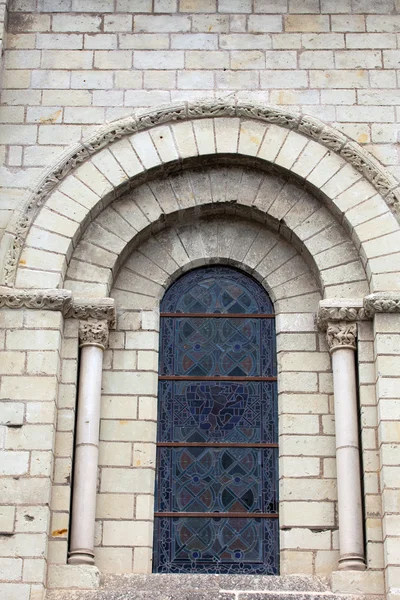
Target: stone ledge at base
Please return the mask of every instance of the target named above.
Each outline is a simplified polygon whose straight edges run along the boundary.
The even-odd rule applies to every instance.
[[[384,594],[385,586],[383,571],[347,571],[346,570],[333,572],[331,578],[331,588],[333,593],[344,594],[369,594],[375,595]]]
[[[77,589],[94,590],[100,587],[100,573],[97,567],[86,565],[50,565],[48,569],[48,589],[57,589],[72,590]]]
[[[199,575],[193,574],[139,575],[128,574],[124,575],[105,575],[102,579],[102,585],[98,590],[70,589],[50,589],[46,596],[46,600],[382,600],[383,596],[372,592],[360,594],[347,594],[333,593],[327,579],[300,575],[278,576],[232,575]]]

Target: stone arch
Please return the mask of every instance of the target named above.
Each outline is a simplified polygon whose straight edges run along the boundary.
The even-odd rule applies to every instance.
[[[279,387],[281,496],[281,574],[293,572],[293,553],[297,552],[300,536],[306,536],[312,548],[318,544],[312,529],[325,528],[320,536],[327,548],[324,570],[334,570],[338,556],[335,540],[337,524],[335,518],[336,480],[329,471],[319,479],[320,461],[334,461],[335,441],[330,428],[332,415],[328,399],[331,389],[329,353],[325,340],[321,338],[315,320],[315,313],[322,296],[319,283],[298,251],[276,231],[272,231],[265,222],[250,220],[240,215],[226,213],[210,217],[193,214],[183,222],[156,230],[140,242],[125,260],[115,279],[110,292],[115,299],[117,312],[116,329],[112,332],[110,348],[106,350],[103,374],[102,421],[100,431],[100,475],[99,504],[110,493],[121,494],[129,490],[141,511],[136,518],[141,532],[140,553],[143,572],[151,572],[152,537],[149,522],[153,510],[158,356],[159,302],[166,288],[182,273],[204,264],[229,264],[240,268],[262,282],[273,300],[276,314],[277,346]],[[136,427],[132,462],[133,468],[122,461],[116,465],[116,449],[131,424]],[[292,512],[306,510],[304,475],[306,466],[319,481],[312,480],[315,501],[300,524]],[[139,401],[138,421],[134,422],[130,409],[114,417],[110,407],[123,399],[125,407]],[[116,502],[105,516],[98,514],[99,530],[104,530],[106,537],[111,526],[109,519],[117,519],[119,507]],[[101,570],[108,571],[105,549],[100,544],[95,550],[96,562]],[[305,421],[308,429],[305,435],[295,436]],[[231,240],[241,232],[240,244],[234,245]],[[325,423],[323,431],[319,430],[319,420]],[[317,568],[316,575],[326,572]],[[322,509],[317,508],[323,497]]]
[[[164,228],[145,239],[128,257],[124,262],[112,285],[111,294],[115,299],[118,310],[145,310],[156,311],[165,291],[181,274],[198,267],[217,263],[234,266],[251,275],[263,285],[275,306],[276,315],[284,308],[288,312],[301,312],[299,304],[291,304],[290,298],[302,295],[303,306],[311,306],[315,313],[321,296],[320,286],[306,262],[297,250],[277,233],[270,230],[265,224],[245,219],[235,215],[225,215],[195,218],[183,223]],[[238,245],[234,243],[235,238],[240,241]]]
[[[47,174],[15,215],[4,238],[2,253],[4,259],[3,284],[27,287],[56,287],[62,285],[62,278],[74,247],[91,221],[110,203],[129,189],[155,177],[187,166],[190,162],[202,164],[206,157],[217,157],[230,164],[236,159],[268,170],[273,169],[300,179],[331,211],[349,232],[365,264],[372,291],[398,289],[400,284],[391,273],[392,267],[380,255],[377,246],[398,256],[392,233],[398,235],[399,225],[389,207],[396,208],[398,191],[396,180],[357,145],[335,130],[310,117],[290,113],[271,107],[240,102],[206,101],[170,105],[113,123],[66,154],[56,167]],[[25,255],[20,256],[21,250],[26,247]]]
[[[225,229],[232,236],[218,256],[240,266],[243,258],[243,244],[249,245],[253,242],[246,239],[249,231],[262,232],[263,246],[260,250],[265,256],[272,250],[277,239],[286,238],[285,246],[280,253],[282,262],[299,252],[319,282],[320,292],[330,297],[362,296],[369,291],[364,268],[355,248],[344,229],[336,221],[333,215],[302,187],[281,177],[244,168],[207,168],[170,175],[166,180],[146,183],[108,206],[89,226],[71,257],[64,285],[78,295],[106,296],[121,267],[128,256],[153,233],[159,231],[161,237],[168,227],[170,239],[175,235],[177,241],[183,236],[192,242],[182,255],[201,264],[217,255],[215,245]],[[265,269],[255,276],[269,286]],[[236,224],[226,224],[224,220],[236,217]],[[185,232],[190,227],[192,231],[188,239]],[[210,234],[214,236],[215,244],[210,243]],[[251,268],[256,269],[256,261]],[[239,226],[238,216],[242,218]]]

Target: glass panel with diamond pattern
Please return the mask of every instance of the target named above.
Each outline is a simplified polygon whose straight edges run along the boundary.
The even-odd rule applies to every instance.
[[[249,276],[229,267],[218,266],[196,269],[183,276],[168,289],[161,303],[159,382],[159,402],[153,569],[157,573],[235,573],[278,574],[278,453],[275,326],[272,303],[262,286]]]

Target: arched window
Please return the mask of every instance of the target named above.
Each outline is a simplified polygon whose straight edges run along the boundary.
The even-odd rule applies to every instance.
[[[278,453],[275,326],[272,303],[263,287],[252,278],[230,267],[216,266],[196,269],[183,276],[168,289],[161,303],[157,460],[153,572],[230,573],[278,574]]]

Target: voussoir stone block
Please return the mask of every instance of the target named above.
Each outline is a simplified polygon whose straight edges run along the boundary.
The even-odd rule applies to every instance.
[[[199,155],[206,154],[211,154],[215,153],[214,125],[214,119],[201,119],[203,120],[194,121],[193,126],[197,146]]]
[[[305,146],[308,142],[307,138],[296,133],[291,130],[288,135],[277,156],[275,160],[276,164],[288,169],[290,169],[293,164],[297,159]]]
[[[183,122],[179,123],[175,123],[172,127],[172,131],[179,154],[181,158],[185,158],[198,155],[198,151],[196,146],[192,123],[188,122]]]
[[[162,161],[166,163],[178,160],[178,152],[174,142],[174,140],[171,129],[170,127],[164,126],[166,127],[161,127],[151,130],[150,134],[154,143],[158,153]]]
[[[217,153],[236,153],[238,144],[240,119],[217,118],[215,121],[216,149]]]

